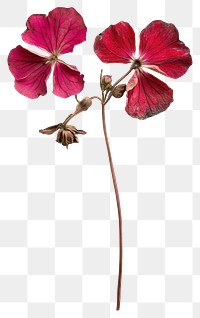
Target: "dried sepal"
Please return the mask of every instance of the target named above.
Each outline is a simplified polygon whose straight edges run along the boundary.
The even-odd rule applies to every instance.
[[[62,127],[62,125],[60,122],[59,124],[47,127],[47,128],[39,130],[40,133],[50,135],[52,134]]]
[[[57,142],[62,144],[62,145],[67,147],[68,149],[68,145],[74,143],[78,143],[79,141],[77,136],[75,135],[80,134],[82,134],[83,135],[87,133],[83,130],[79,130],[74,126],[68,125],[63,128],[59,129],[56,140]]]
[[[112,93],[112,97],[113,96],[116,98],[121,98],[124,94],[126,90],[126,84],[121,84],[117,86],[116,86],[113,91]]]

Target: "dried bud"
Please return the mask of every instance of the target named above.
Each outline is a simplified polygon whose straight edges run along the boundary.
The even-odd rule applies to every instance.
[[[86,111],[92,104],[92,99],[90,97],[86,97],[81,101],[79,102],[76,108],[76,111],[80,112],[82,111]]]
[[[112,84],[112,76],[108,75],[104,75],[101,79],[101,86],[103,90],[110,90],[112,87],[111,82]]]
[[[126,86],[125,84],[121,84],[117,86],[116,86],[113,91],[112,95],[116,98],[121,98],[124,94],[126,90]]]
[[[44,129],[39,130],[40,133],[49,135],[52,134],[60,128],[62,127],[62,124],[61,123],[59,124],[48,127]]]
[[[58,134],[57,132],[57,137],[56,141],[64,146],[66,146],[68,149],[68,145],[74,143],[78,143],[79,141],[77,136],[75,135],[78,134],[86,134],[86,132],[85,131],[76,129],[76,127],[74,126],[67,125],[64,130],[64,128],[59,129]]]

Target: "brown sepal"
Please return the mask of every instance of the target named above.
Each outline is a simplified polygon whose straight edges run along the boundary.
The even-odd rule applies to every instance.
[[[62,127],[62,125],[60,122],[59,124],[51,126],[48,127],[44,129],[40,129],[39,132],[43,134],[51,135],[52,134]]]
[[[67,147],[68,149],[68,145],[74,143],[78,143],[79,141],[77,136],[75,135],[78,134],[86,134],[86,132],[85,131],[76,129],[76,127],[75,126],[67,125],[64,130],[64,128],[59,129],[56,140],[57,142],[62,144],[62,145]]]

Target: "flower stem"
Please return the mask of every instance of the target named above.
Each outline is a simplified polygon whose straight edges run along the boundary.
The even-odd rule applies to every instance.
[[[116,310],[120,309],[121,292],[122,272],[122,264],[123,252],[122,233],[122,221],[121,208],[119,194],[116,178],[111,152],[109,143],[108,138],[106,125],[105,112],[105,107],[102,101],[102,118],[103,128],[105,139],[107,150],[110,166],[112,177],[115,193],[117,204],[118,211],[119,231],[119,269],[118,278],[117,297],[117,303]]]
[[[102,99],[98,96],[93,96],[89,98],[94,99],[98,99],[101,103],[102,101]]]
[[[63,127],[64,126],[74,117],[80,113],[81,113],[81,110],[77,110],[79,111],[75,110],[74,113],[70,114],[65,120],[63,123]]]
[[[78,97],[79,96],[75,95],[75,98],[78,104],[80,101],[78,99]]]

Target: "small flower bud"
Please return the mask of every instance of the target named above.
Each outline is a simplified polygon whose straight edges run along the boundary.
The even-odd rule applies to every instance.
[[[112,95],[116,98],[121,98],[124,94],[126,90],[126,86],[125,84],[121,84],[117,86],[116,86],[113,91]]]
[[[112,82],[112,76],[108,75],[104,75],[101,79],[101,86],[104,91],[106,90],[110,90],[112,86],[111,84]]]
[[[86,111],[92,104],[92,99],[90,97],[86,97],[81,101],[79,102],[76,108],[76,111]]]
[[[68,149],[68,145],[74,143],[78,143],[79,141],[77,136],[75,135],[78,134],[86,134],[86,132],[85,131],[76,129],[76,128],[77,127],[68,125],[64,128],[59,129],[58,134],[57,132],[57,137],[56,141],[64,146],[66,146]]]

